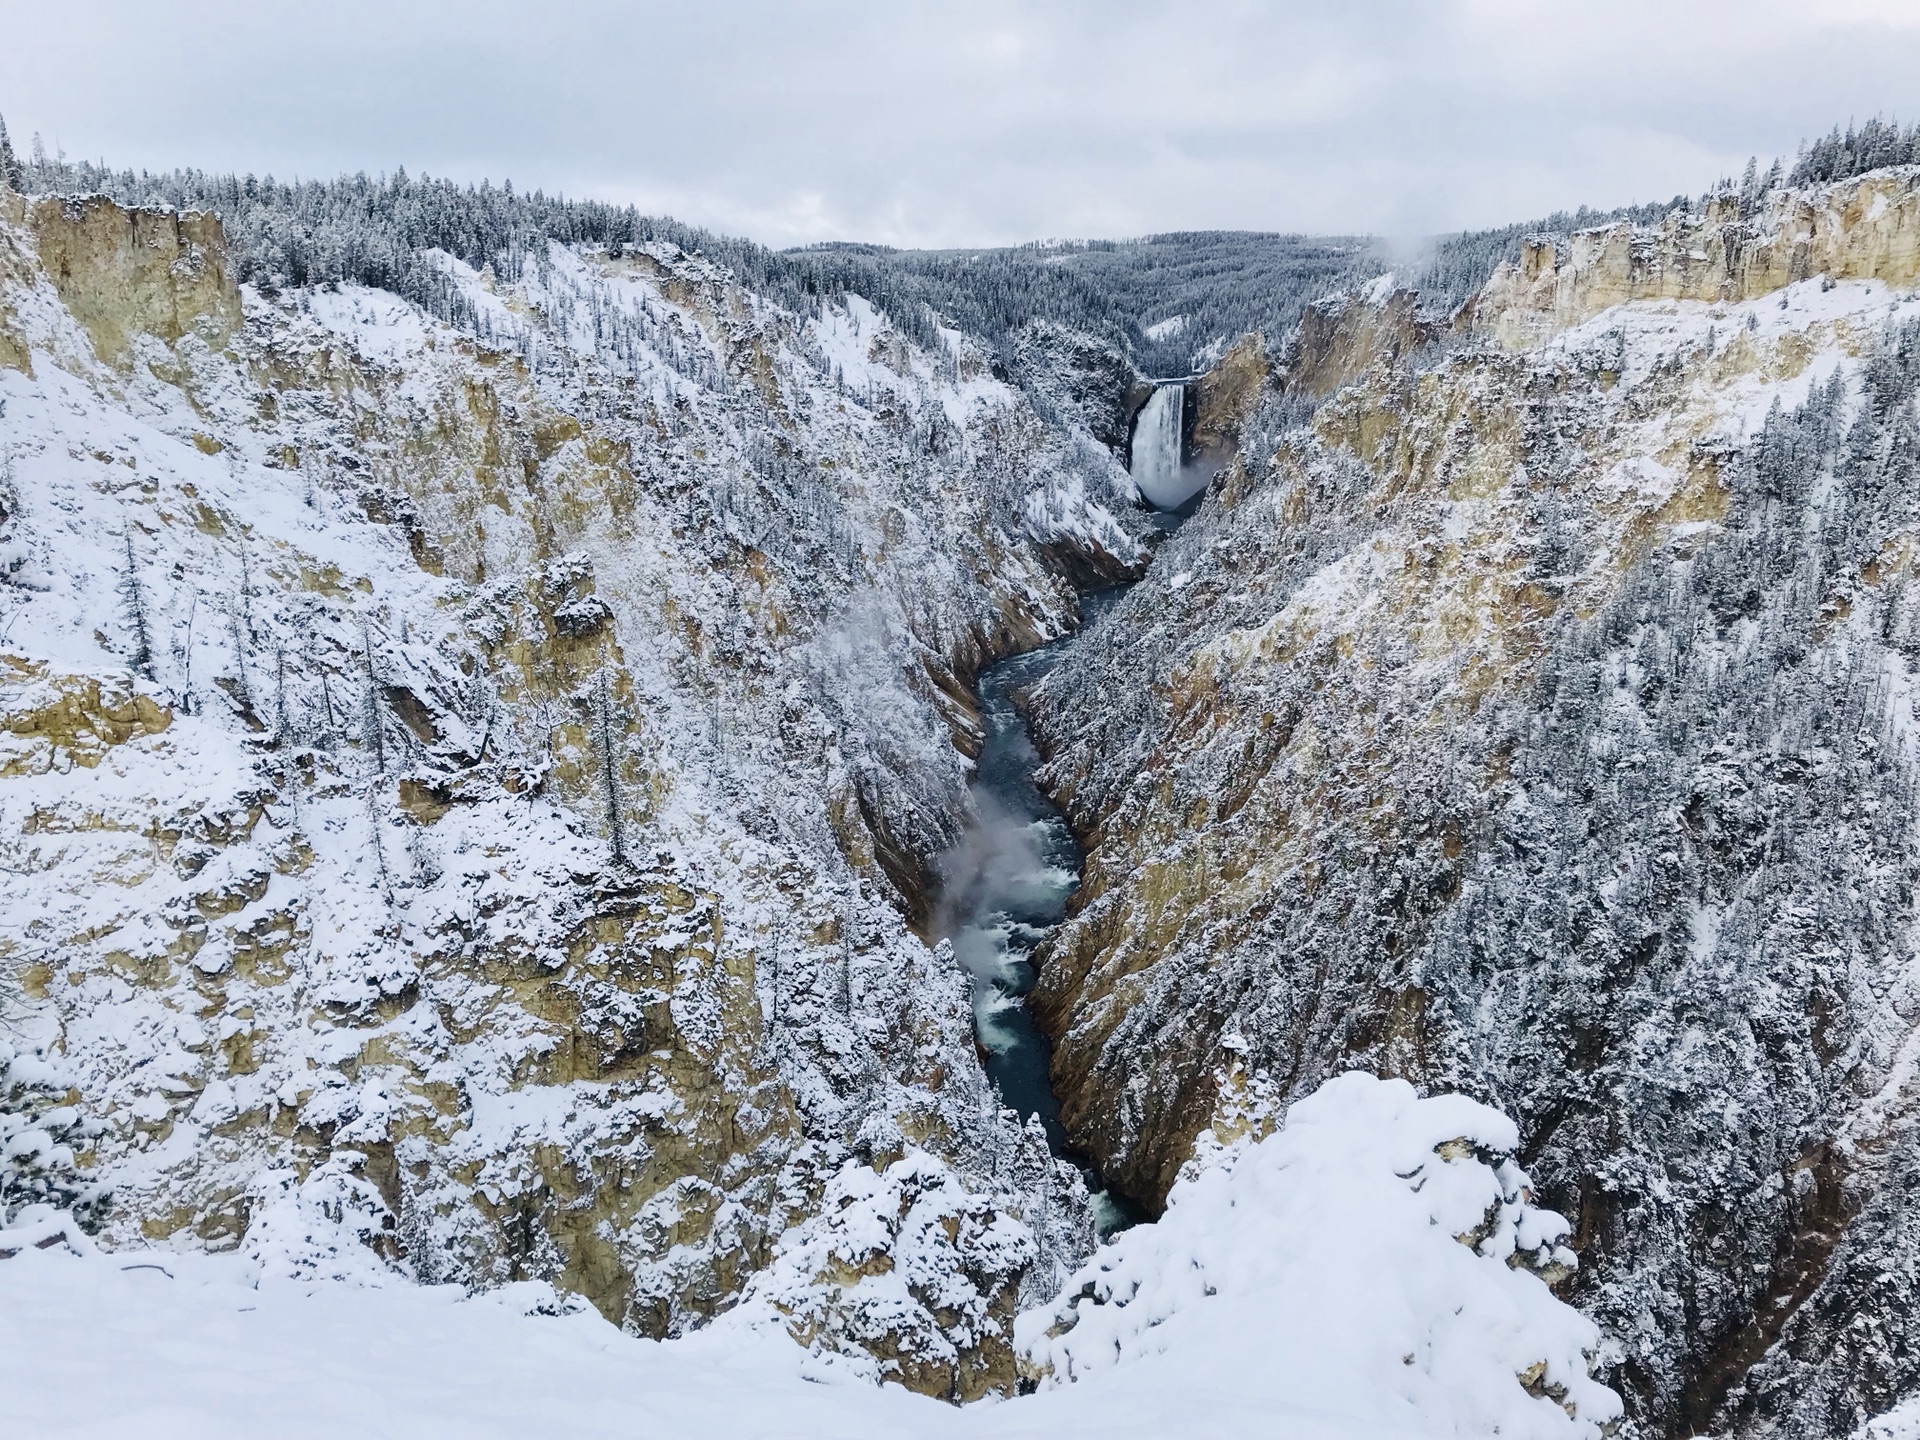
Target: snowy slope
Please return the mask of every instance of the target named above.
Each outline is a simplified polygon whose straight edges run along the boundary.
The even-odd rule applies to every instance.
[[[1529,1248],[1549,1262],[1565,1222],[1528,1204],[1508,1120],[1458,1097],[1417,1099],[1408,1085],[1354,1073],[1294,1107],[1278,1134],[1210,1147],[1160,1223],[1130,1230],[1076,1278],[1078,1322],[1050,1339],[1045,1309],[1022,1322],[1055,1382],[1025,1398],[960,1409],[858,1380],[844,1360],[814,1360],[749,1312],[666,1344],[633,1339],[539,1283],[514,1284],[468,1300],[457,1288],[359,1282],[297,1283],[238,1258],[33,1247],[64,1226],[50,1211],[1,1234],[0,1331],[0,1387],[12,1418],[36,1436],[283,1437],[596,1435],[629,1431],[726,1437],[1156,1437],[1286,1434],[1304,1440],[1371,1440],[1423,1436],[1594,1437],[1618,1410],[1618,1400],[1585,1377],[1597,1332],[1510,1257]]]

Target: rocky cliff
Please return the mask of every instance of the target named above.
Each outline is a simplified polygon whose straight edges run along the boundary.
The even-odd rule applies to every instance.
[[[235,285],[214,218],[0,192],[0,945],[21,986],[0,1136],[38,1189],[81,1202],[107,1241],[248,1250],[266,1265],[312,1275],[361,1242],[423,1280],[551,1279],[639,1334],[674,1334],[752,1295],[805,1340],[929,1392],[965,1399],[1012,1385],[1011,1313],[1087,1253],[1092,1231],[1080,1179],[1000,1107],[975,1058],[965,977],[914,933],[938,856],[967,820],[968,675],[985,658],[1057,635],[1076,618],[1069,573],[1115,576],[1144,558],[1126,522],[1127,478],[1085,433],[1045,421],[956,333],[935,353],[907,342],[855,296],[795,315],[675,246],[539,249],[511,279],[440,262],[472,323],[454,329],[384,292],[347,286]],[[850,1228],[830,1197],[857,1197],[874,1224]]]
[[[1920,1383],[1913,1127],[1915,788],[1915,464],[1920,459],[1917,171],[1899,170],[1776,197],[1756,216],[1719,204],[1653,228],[1614,227],[1532,247],[1461,314],[1454,347],[1417,344],[1414,298],[1380,293],[1334,307],[1290,357],[1304,388],[1333,391],[1308,424],[1239,461],[1126,601],[1083,639],[1034,699],[1049,783],[1092,848],[1075,912],[1043,956],[1036,1006],[1057,1041],[1054,1072],[1068,1129],[1113,1178],[1150,1204],[1167,1194],[1209,1113],[1228,1049],[1294,1096],[1353,1066],[1486,1097],[1520,1119],[1521,1155],[1545,1201],[1571,1216],[1582,1264],[1571,1294],[1601,1325],[1636,1434],[1844,1435]]]
[[[1750,215],[1738,194],[1709,200],[1696,213],[1675,212],[1658,226],[1608,225],[1575,234],[1565,241],[1543,238],[1527,242],[1517,263],[1505,265],[1454,321],[1456,328],[1509,349],[1523,348],[1622,303],[1663,299],[1714,303],[1753,300],[1812,277],[1869,280],[1908,288],[1920,279],[1920,167],[1902,166],[1814,190],[1776,189]]]

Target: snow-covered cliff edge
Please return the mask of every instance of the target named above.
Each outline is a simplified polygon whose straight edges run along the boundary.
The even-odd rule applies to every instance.
[[[1167,1218],[1101,1250],[1057,1305],[1031,1310],[1019,1324],[1038,1392],[962,1410],[890,1388],[848,1382],[857,1366],[842,1356],[807,1356],[753,1302],[700,1332],[660,1344],[619,1334],[580,1303],[530,1280],[467,1297],[458,1288],[406,1285],[375,1269],[335,1281],[292,1281],[234,1255],[100,1254],[60,1215],[37,1211],[0,1230],[0,1375],[11,1417],[38,1434],[73,1426],[100,1433],[180,1433],[211,1440],[266,1434],[319,1439],[375,1429],[491,1440],[540,1430],[597,1435],[644,1423],[666,1433],[760,1440],[938,1440],[942,1437],[1155,1440],[1282,1434],[1293,1440],[1424,1440],[1497,1433],[1512,1440],[1599,1440],[1619,1411],[1619,1399],[1587,1375],[1598,1333],[1529,1270],[1563,1265],[1565,1221],[1533,1206],[1506,1118],[1456,1096],[1417,1098],[1408,1085],[1350,1073],[1281,1115],[1262,1103],[1258,1077],[1234,1076],[1222,1126],[1176,1191]],[[847,1228],[872,1223],[872,1209],[855,1204]]]

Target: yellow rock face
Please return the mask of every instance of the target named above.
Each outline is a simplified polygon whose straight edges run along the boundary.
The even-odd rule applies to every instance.
[[[127,209],[98,196],[75,200],[47,196],[27,202],[25,220],[35,239],[42,265],[69,311],[87,330],[100,357],[114,363],[125,360],[132,337],[148,333],[171,344],[189,333],[200,333],[212,346],[224,345],[241,323],[239,292],[228,272],[225,239],[218,218],[204,213]]]
[[[1257,333],[1241,337],[1194,386],[1194,416],[1191,440],[1197,456],[1222,464],[1228,463],[1237,447],[1241,430],[1270,374],[1264,337]]]
[[[1729,302],[1753,299],[1818,274],[1841,280],[1877,280],[1902,289],[1920,280],[1920,167],[1876,172],[1813,192],[1778,192],[1759,215],[1743,221],[1737,199],[1712,202],[1701,218],[1674,216],[1652,231],[1621,223],[1574,234],[1564,253],[1551,241],[1528,242],[1519,263],[1502,266],[1456,322],[1467,333],[1511,349],[1524,349],[1624,302],[1655,299]]]
[[[125,683],[91,677],[47,676],[45,666],[0,654],[0,720],[11,740],[0,753],[0,778],[74,766],[97,767],[109,748],[138,736],[161,734],[172,722],[172,712]]]
[[[1417,296],[1412,290],[1396,290],[1380,305],[1358,300],[1312,305],[1305,311],[1287,357],[1285,381],[1288,392],[1320,399],[1358,380],[1377,365],[1391,364],[1402,355],[1416,351],[1431,338],[1430,327],[1417,316]]]

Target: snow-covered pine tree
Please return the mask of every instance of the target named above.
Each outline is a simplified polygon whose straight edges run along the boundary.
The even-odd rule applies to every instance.
[[[153,656],[148,609],[144,592],[139,580],[138,567],[130,531],[123,533],[125,568],[118,588],[129,637],[128,662],[130,668],[143,678],[152,679],[152,662]]]
[[[283,648],[275,648],[275,711],[270,742],[277,749],[291,738],[292,729],[287,702],[286,677],[286,656]]]
[[[23,187],[23,177],[21,167],[11,145],[4,118],[0,116],[0,189],[9,189],[19,192]]]
[[[596,677],[592,706],[595,744],[599,752],[603,804],[607,811],[611,857],[616,867],[625,868],[628,863],[622,801],[618,772],[620,744],[618,734],[618,711],[605,670]]]

